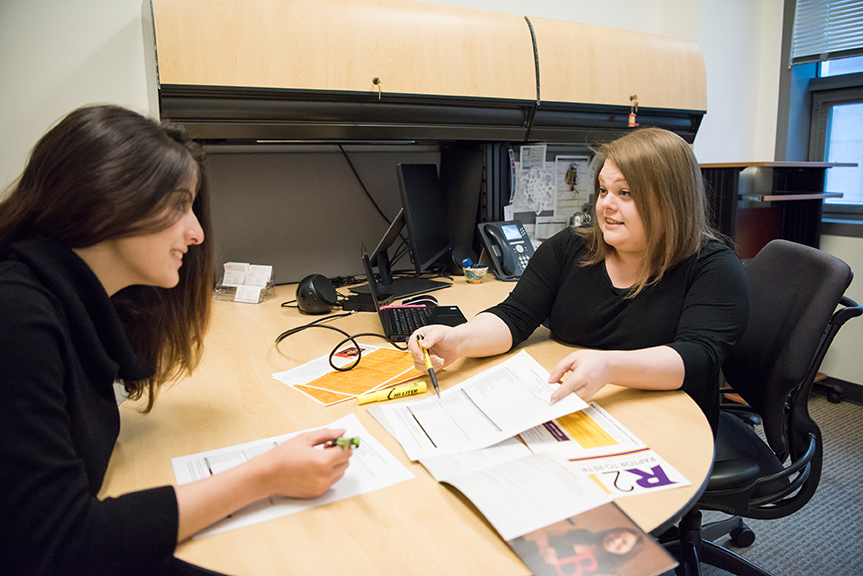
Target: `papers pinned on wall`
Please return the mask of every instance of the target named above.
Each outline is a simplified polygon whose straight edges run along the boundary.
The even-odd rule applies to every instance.
[[[536,241],[544,241],[568,226],[582,226],[590,223],[592,211],[591,197],[593,188],[588,155],[556,155],[553,161],[546,161],[547,145],[521,146],[518,161],[513,160],[513,184],[512,201],[507,219],[516,219],[522,222],[531,238]]]

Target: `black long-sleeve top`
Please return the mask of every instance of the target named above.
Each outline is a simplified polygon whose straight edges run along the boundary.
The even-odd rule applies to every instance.
[[[541,324],[546,323],[554,336],[564,342],[587,348],[610,350],[633,350],[662,345],[668,345],[681,356],[685,367],[685,376],[682,388],[703,410],[715,433],[718,417],[718,378],[722,363],[743,333],[748,319],[749,307],[748,287],[743,266],[733,251],[719,242],[709,242],[696,254],[666,272],[661,281],[646,288],[634,298],[626,299],[627,290],[613,287],[604,263],[584,267],[578,263],[587,251],[583,241],[572,229],[566,229],[545,242],[537,250],[514,290],[504,302],[488,310],[502,319],[510,329],[514,347],[526,339]]]
[[[92,270],[70,249],[47,238],[31,238],[14,242],[0,257],[0,567],[0,572],[15,574],[162,574],[176,547],[178,512],[174,488],[166,486],[101,500],[97,498],[121,424],[113,387],[115,379],[147,379],[153,372],[135,355],[111,301]]]

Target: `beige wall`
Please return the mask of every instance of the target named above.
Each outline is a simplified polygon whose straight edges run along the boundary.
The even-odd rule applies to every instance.
[[[863,353],[861,353],[861,342],[863,342],[863,317],[851,320],[841,329],[822,364],[821,371],[833,377],[863,385]],[[845,295],[863,305],[863,238],[856,238],[822,235],[821,240],[821,249],[845,261],[857,275]]]

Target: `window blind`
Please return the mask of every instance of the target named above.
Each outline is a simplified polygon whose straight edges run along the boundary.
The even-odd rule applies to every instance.
[[[791,65],[841,58],[863,54],[863,0],[797,0],[796,7],[791,52]]]

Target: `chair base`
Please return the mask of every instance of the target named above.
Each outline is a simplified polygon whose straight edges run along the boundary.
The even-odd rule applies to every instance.
[[[825,395],[830,403],[838,404],[842,402],[844,398],[844,391],[841,386],[833,383],[820,381],[816,381],[813,386],[813,391]]]
[[[675,571],[678,576],[701,576],[700,563],[704,563],[727,571],[738,576],[772,576],[770,573],[739,555],[710,541],[726,533],[723,528],[737,529],[745,526],[741,519],[737,517],[713,524],[703,529],[701,523],[702,513],[695,509],[685,515],[676,531],[676,540],[662,543],[668,552],[678,560],[679,564]]]

